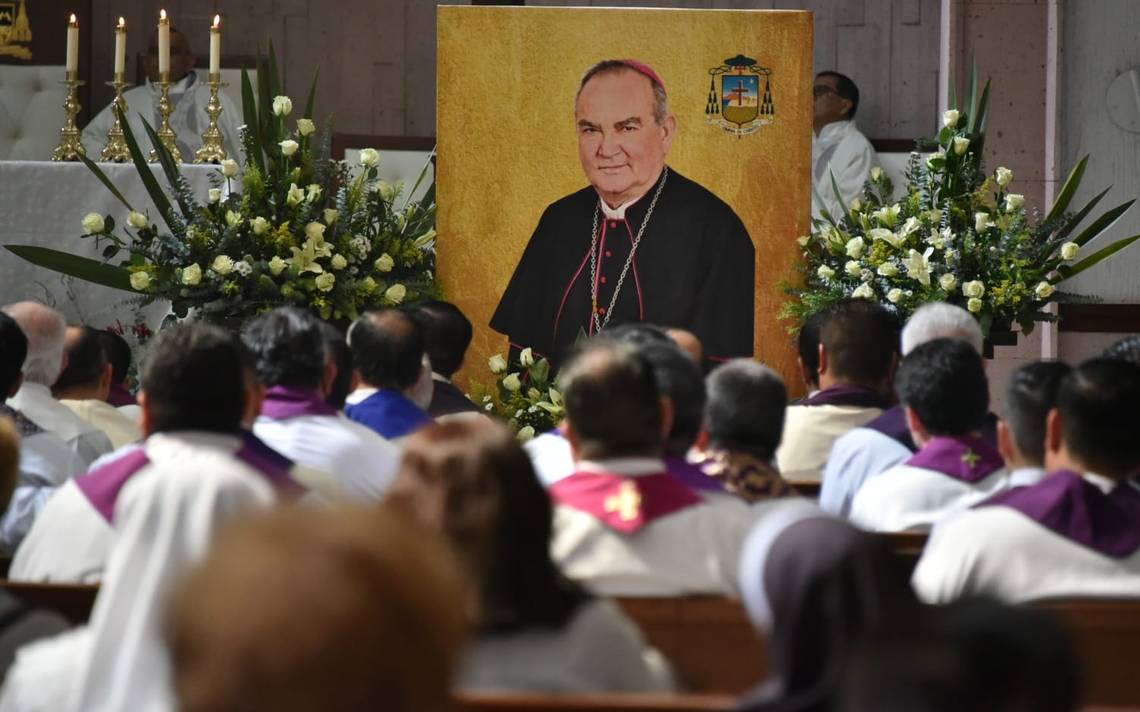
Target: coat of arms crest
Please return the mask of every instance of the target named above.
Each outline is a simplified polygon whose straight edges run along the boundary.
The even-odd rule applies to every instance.
[[[11,0],[0,0],[0,56],[10,56],[29,61],[33,57],[30,49],[19,44],[31,42],[32,36],[26,6],[26,0],[19,0],[18,4]]]
[[[773,123],[775,113],[771,90],[772,70],[758,65],[756,59],[739,54],[726,60],[723,65],[709,69],[710,87],[705,111],[707,122],[739,137],[754,133],[764,125]]]

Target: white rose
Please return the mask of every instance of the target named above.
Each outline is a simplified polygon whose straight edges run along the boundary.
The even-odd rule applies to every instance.
[[[1035,287],[1035,294],[1038,299],[1045,299],[1051,296],[1055,291],[1053,285],[1046,281],[1042,281]]]
[[[226,223],[231,229],[239,226],[243,221],[241,214],[233,211],[226,211],[225,218]]]
[[[981,311],[984,305],[982,299],[974,297],[968,300],[967,304],[967,308],[969,312],[973,313],[977,313]]]
[[[276,116],[283,117],[290,115],[292,111],[292,104],[291,99],[287,96],[282,96],[280,95],[273,98],[272,103],[272,108],[273,112]]]
[[[865,247],[865,243],[862,237],[857,236],[848,241],[846,245],[846,254],[850,257],[857,259],[862,255]]]
[[[268,231],[269,223],[264,217],[256,217],[251,222],[252,233],[259,236],[264,234]]]
[[[279,142],[279,144],[282,154],[286,157],[290,157],[295,154],[299,147],[299,143],[291,139],[287,139]]]
[[[1024,195],[1011,193],[1005,197],[1005,205],[1007,212],[1012,212],[1021,208],[1024,204]]]
[[[318,243],[323,242],[326,226],[317,222],[309,222],[305,228],[305,233],[308,238]]]
[[[970,144],[969,139],[962,137],[954,137],[952,141],[952,147],[955,154],[960,156],[965,154]]]
[[[306,191],[307,199],[311,202],[317,200],[322,195],[322,190],[320,186],[316,184],[309,184]]]
[[[196,263],[182,269],[181,281],[184,285],[191,286],[197,285],[201,282],[202,272],[201,267]]]
[[[365,148],[360,151],[359,158],[360,165],[366,168],[376,166],[380,160],[379,152],[373,148]]]
[[[977,212],[975,215],[975,231],[981,233],[993,225],[993,222],[989,214],[984,212]]]
[[[386,289],[384,296],[388,301],[394,304],[398,304],[402,302],[406,295],[406,287],[402,284],[398,283]]]
[[[129,278],[130,284],[136,291],[143,291],[151,284],[151,278],[148,272],[144,271],[137,271],[131,273]]]
[[[873,299],[874,295],[873,290],[868,283],[863,283],[856,288],[851,294],[852,298]]]
[[[944,112],[942,118],[943,126],[951,129],[956,128],[960,118],[960,111],[952,109]]]
[[[505,372],[508,366],[507,362],[503,356],[499,354],[496,354],[488,360],[488,365],[492,373],[497,374]]]
[[[962,285],[962,292],[964,296],[979,298],[984,296],[985,290],[984,284],[981,281],[975,280],[967,282]]]
[[[797,242],[800,247],[806,248],[810,242],[810,235],[804,235],[797,238]]]
[[[218,255],[213,261],[210,267],[211,270],[216,273],[223,276],[230,274],[234,268],[234,263],[232,259],[225,255]]]
[[[897,288],[892,288],[894,289],[889,290],[886,296],[887,300],[892,303],[896,303],[902,299],[903,293],[901,289]]]
[[[331,226],[335,223],[339,215],[339,211],[335,209],[327,208],[323,211],[323,216],[326,223]]]
[[[535,429],[531,426],[525,426],[518,431],[517,436],[518,440],[523,443],[527,442],[535,437],[536,433]]]
[[[328,292],[333,289],[335,282],[335,276],[328,272],[324,272],[318,275],[317,275],[314,281],[315,286],[322,292]]]
[[[829,279],[835,276],[834,270],[830,267],[826,265],[821,265],[817,271],[818,276],[823,279]]]
[[[954,290],[957,285],[957,279],[952,273],[945,273],[939,278],[939,283],[942,288],[948,292]]]
[[[859,276],[861,272],[862,268],[861,264],[858,261],[852,260],[846,263],[845,268],[846,273],[852,276]]]
[[[279,256],[275,256],[269,261],[268,266],[272,275],[277,276],[281,274],[286,269],[287,265],[286,261]]]
[[[221,163],[221,168],[223,175],[228,178],[231,178],[237,175],[239,168],[238,163],[232,159],[224,159]]]
[[[218,203],[221,199],[221,190],[216,188],[212,188],[208,190],[208,199],[210,203]]]
[[[375,261],[374,265],[377,271],[384,273],[389,272],[394,268],[394,261],[392,257],[386,253],[384,253]]]
[[[876,166],[871,169],[870,174],[870,179],[876,182],[880,180],[883,175],[883,171],[880,166]]]
[[[893,277],[898,275],[898,267],[893,263],[888,261],[880,265],[877,270],[877,274],[887,277]]]
[[[520,352],[519,359],[522,366],[527,367],[534,365],[535,359],[531,348],[527,347]]]
[[[147,217],[142,213],[131,211],[128,216],[128,224],[137,229],[144,229],[149,227],[150,223]]]
[[[302,118],[297,120],[297,126],[300,136],[305,137],[313,133],[316,129],[314,122],[308,118]]]
[[[521,381],[517,373],[511,373],[502,379],[502,384],[509,392],[517,392],[521,387]]]
[[[862,209],[863,205],[859,198],[853,198],[850,203],[850,209],[853,211],[859,211]]]
[[[995,172],[995,180],[999,186],[1003,188],[1009,185],[1013,178],[1013,175],[1011,170],[1005,167],[999,167]]]
[[[381,198],[385,202],[390,203],[394,200],[396,193],[395,187],[386,181],[380,180],[377,185],[376,189]]]
[[[1061,257],[1065,260],[1071,260],[1077,257],[1080,247],[1076,242],[1066,242],[1061,247]]]
[[[295,183],[291,183],[287,195],[287,204],[290,206],[295,206],[303,202],[305,195],[304,190],[298,187]]]
[[[335,270],[343,270],[347,265],[347,259],[343,256],[339,254],[334,254],[331,259],[331,267]]]

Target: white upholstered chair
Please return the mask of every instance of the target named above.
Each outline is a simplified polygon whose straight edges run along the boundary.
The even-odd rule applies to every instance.
[[[0,160],[48,160],[59,139],[59,131],[65,120],[63,106],[66,91],[60,81],[64,73],[62,66],[34,66],[0,65]]]

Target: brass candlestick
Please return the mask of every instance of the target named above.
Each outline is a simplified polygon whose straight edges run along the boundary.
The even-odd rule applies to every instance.
[[[125,141],[121,122],[126,119],[127,105],[123,96],[123,91],[128,85],[125,79],[125,74],[115,74],[113,81],[106,83],[115,89],[115,97],[113,104],[114,123],[108,131],[105,145],[99,159],[104,162],[125,162],[131,160],[130,151]]]
[[[223,110],[219,98],[219,89],[227,84],[222,82],[220,74],[209,74],[208,84],[210,91],[210,97],[206,109],[209,119],[208,127],[202,135],[202,145],[195,154],[195,163],[211,163],[218,164],[227,158],[223,137],[218,124],[218,118]]]
[[[158,106],[161,119],[157,134],[162,144],[170,153],[176,163],[180,163],[184,160],[176,141],[176,136],[168,121],[173,112],[173,106],[170,100],[169,89],[171,84],[168,73],[160,74],[160,80],[156,83],[160,90],[160,97]],[[157,150],[152,148],[149,158],[149,162],[158,162],[159,158]]]
[[[60,131],[60,140],[52,155],[51,161],[78,161],[80,157],[86,155],[81,139],[81,133],[76,124],[75,119],[81,108],[77,95],[78,87],[84,85],[83,81],[79,80],[77,72],[67,72],[63,83],[67,86],[67,94],[63,105],[66,115],[65,125]]]

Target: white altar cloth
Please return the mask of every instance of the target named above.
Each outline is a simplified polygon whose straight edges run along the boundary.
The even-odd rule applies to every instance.
[[[56,249],[96,259],[102,259],[93,238],[83,238],[82,217],[91,212],[113,216],[119,235],[129,212],[83,163],[65,163],[22,161],[0,161],[0,185],[3,189],[0,211],[0,244],[34,245]],[[120,321],[125,324],[134,323],[139,300],[138,295],[84,282],[32,265],[7,250],[0,249],[0,305],[32,298],[61,310],[71,322],[102,328]],[[133,164],[99,164],[134,209],[149,215],[155,223],[164,226]],[[183,174],[200,200],[204,200],[208,192],[210,174],[218,171],[217,166],[182,165]],[[170,308],[163,301],[149,306],[140,315],[154,328]],[[164,189],[167,185],[158,165],[152,167]],[[121,252],[114,263],[126,258]]]

